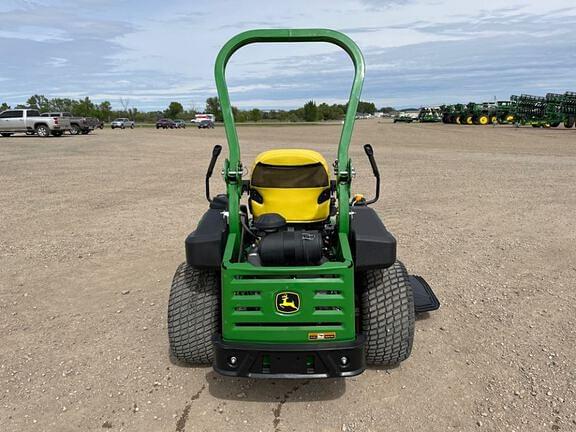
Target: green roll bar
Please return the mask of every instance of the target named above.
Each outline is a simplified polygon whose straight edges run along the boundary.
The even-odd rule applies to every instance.
[[[354,65],[355,73],[344,124],[342,130],[338,150],[338,157],[336,170],[339,205],[339,211],[338,220],[339,232],[347,234],[349,229],[349,211],[347,204],[349,200],[352,170],[348,153],[356,114],[363,84],[365,69],[364,59],[360,50],[354,41],[347,36],[337,31],[326,29],[261,29],[243,32],[235,36],[224,45],[218,54],[215,65],[215,80],[222,112],[229,150],[229,156],[224,165],[224,173],[229,199],[229,228],[231,234],[238,234],[240,230],[239,205],[242,183],[242,174],[243,168],[240,158],[240,147],[225,77],[226,66],[232,55],[243,46],[254,43],[287,42],[325,42],[335,44],[348,53]]]

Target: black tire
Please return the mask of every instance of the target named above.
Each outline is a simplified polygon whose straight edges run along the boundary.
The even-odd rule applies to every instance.
[[[73,135],[79,135],[81,133],[81,129],[79,125],[71,125],[70,134]]]
[[[0,135],[3,137],[9,137],[13,135],[12,133],[1,133]]]
[[[193,364],[208,364],[212,362],[214,356],[213,351],[212,338],[219,330],[220,325],[219,306],[220,278],[218,273],[212,270],[192,268],[183,262],[178,268],[174,276],[171,288],[168,309],[168,334],[171,351],[178,360]]]
[[[368,364],[389,366],[394,365],[408,358],[412,349],[414,335],[415,321],[414,299],[412,289],[406,269],[400,261],[396,261],[394,265],[386,269],[376,269],[363,272],[359,275],[359,280],[361,312],[361,325],[362,331],[366,338],[366,360]]]
[[[47,125],[40,124],[42,125],[38,125],[35,130],[36,133],[39,137],[46,138],[50,137],[51,132]]]
[[[564,127],[567,128],[571,128],[573,127],[575,122],[575,118],[571,116],[564,120]]]
[[[135,129],[133,128],[135,127],[133,123],[130,127],[131,129]]]

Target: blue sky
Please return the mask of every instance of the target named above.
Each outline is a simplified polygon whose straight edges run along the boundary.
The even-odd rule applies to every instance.
[[[363,51],[367,66],[363,97],[381,106],[405,107],[456,101],[507,99],[512,94],[576,91],[576,5],[573,0],[468,2],[460,0],[294,0],[290,1],[174,0],[157,1],[89,0],[0,0],[0,102],[22,103],[32,94],[44,94],[49,97],[90,97],[96,101],[109,100],[117,110],[121,96],[140,110],[164,109],[172,99],[182,102],[186,108],[202,109],[206,98],[215,94],[213,64],[219,48],[236,33],[253,28],[325,27],[343,31],[355,40]],[[350,59],[336,48],[326,44],[251,45],[240,50],[231,61],[227,73],[233,104],[245,108],[293,108],[310,99],[332,103],[346,101],[353,74]]]

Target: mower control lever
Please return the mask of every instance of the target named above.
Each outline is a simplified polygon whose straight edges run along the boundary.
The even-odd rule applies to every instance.
[[[215,145],[212,152],[212,156],[210,162],[206,175],[205,183],[206,197],[209,202],[213,201],[210,196],[210,190],[209,181],[213,173],[214,168],[217,160],[222,150],[222,145]]]
[[[376,179],[376,192],[375,197],[371,200],[366,201],[366,205],[374,203],[379,199],[380,189],[380,176],[378,168],[376,161],[374,157],[374,152],[372,146],[369,144],[365,144],[363,147],[366,154],[369,160],[373,173],[373,174]]]

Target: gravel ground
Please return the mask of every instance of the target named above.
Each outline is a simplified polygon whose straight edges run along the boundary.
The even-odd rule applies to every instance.
[[[219,377],[209,368],[187,367],[170,361],[165,330],[169,286],[174,271],[183,258],[183,241],[205,209],[203,178],[212,145],[225,142],[223,130],[105,130],[86,136],[43,139],[32,137],[0,138],[0,335],[0,431],[78,431],[101,430],[152,431],[447,431],[552,431],[576,429],[576,292],[572,283],[576,277],[576,134],[575,130],[406,124],[358,121],[352,153],[357,172],[354,190],[371,195],[374,183],[360,144],[373,143],[383,179],[383,197],[376,207],[399,242],[399,255],[411,272],[425,276],[443,303],[440,311],[418,319],[413,356],[396,369],[368,369],[363,375],[345,380],[260,381]],[[339,125],[318,126],[242,127],[239,131],[247,166],[260,150],[281,146],[316,148],[333,160],[340,129]],[[213,191],[222,187],[221,179],[213,181]]]

